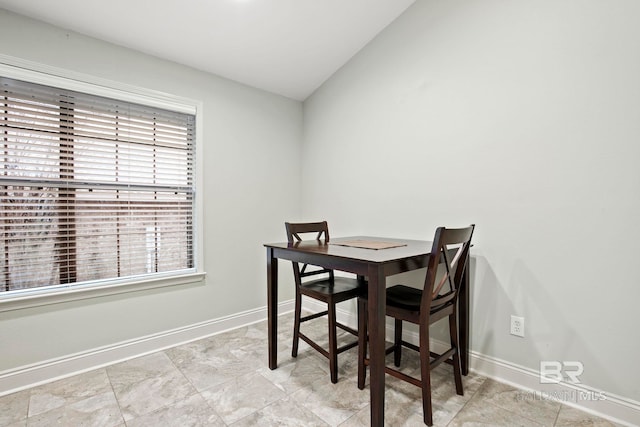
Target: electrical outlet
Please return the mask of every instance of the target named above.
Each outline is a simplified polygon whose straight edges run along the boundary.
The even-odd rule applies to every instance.
[[[524,323],[525,319],[522,317],[511,315],[511,319],[510,332],[513,335],[517,336],[524,337]]]

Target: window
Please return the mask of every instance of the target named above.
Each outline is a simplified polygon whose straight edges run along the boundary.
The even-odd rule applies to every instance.
[[[36,290],[55,291],[72,287],[87,287],[195,272],[194,241],[194,223],[195,115],[0,76],[0,244],[3,248],[0,264],[0,294],[22,294]]]

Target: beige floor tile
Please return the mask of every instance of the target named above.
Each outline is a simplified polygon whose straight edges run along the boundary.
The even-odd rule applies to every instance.
[[[286,396],[284,392],[259,374],[255,372],[250,372],[244,375],[240,376],[218,386],[206,389],[201,393],[203,397],[222,419],[227,424],[233,423],[249,415]]]
[[[111,380],[115,394],[123,414],[125,421],[131,420],[182,400],[196,393],[196,390],[163,352],[160,352],[108,367],[107,371]]]
[[[15,423],[24,423],[27,418],[28,405],[29,405],[30,390],[26,390],[10,394],[6,396],[0,397],[0,427],[4,427],[9,426]]]
[[[339,379],[338,384],[332,384],[328,378],[324,381],[318,381],[293,393],[291,396],[298,404],[311,411],[328,424],[334,426],[338,425],[345,421],[359,411],[369,403],[369,393],[365,390],[359,390],[357,387],[357,382],[355,377]]]
[[[123,425],[123,418],[119,408],[118,404],[112,391],[108,391],[76,402],[68,405],[63,406],[29,418],[28,423],[28,427],[47,427],[55,425],[66,426],[118,427]]]
[[[508,410],[507,410],[473,397],[453,419],[448,425],[448,427],[478,427],[482,426],[501,427],[539,427],[542,425]]]
[[[531,398],[532,394],[502,383],[488,379],[484,383],[477,393],[477,398],[530,419],[544,426],[553,426],[555,422],[562,403],[547,399],[539,399]]]
[[[307,354],[301,355],[296,358],[291,358],[290,355],[280,358],[280,362],[277,369],[272,370],[267,367],[261,367],[256,371],[270,381],[286,394],[290,394],[304,388],[309,387],[314,383],[323,382],[329,382],[330,378],[326,359],[320,360],[319,358]]]
[[[415,395],[411,395],[403,391],[399,391],[391,385],[385,389],[385,425],[389,427],[405,427],[423,425],[422,413],[420,404]],[[370,418],[371,406],[368,404],[340,425],[340,427],[366,427],[370,425]],[[369,388],[367,386],[364,390],[368,399],[369,393]]]
[[[162,408],[144,416],[127,421],[127,427],[170,427],[174,426],[185,427],[198,427],[202,426],[215,427],[225,427],[226,425],[216,413],[198,393],[185,399],[169,406]]]
[[[256,412],[232,424],[231,427],[244,427],[261,426],[268,427],[272,426],[285,427],[325,427],[328,425],[314,414],[298,405],[291,399],[287,397],[279,400]]]
[[[604,419],[565,405],[563,405],[560,410],[555,426],[558,427],[613,427],[616,425]]]
[[[226,382],[246,373],[255,370],[257,366],[251,360],[239,359],[230,352],[230,343],[223,344],[218,337],[213,337],[166,350],[165,352],[175,365],[195,387],[199,392]],[[262,346],[267,347],[266,342]]]
[[[29,418],[57,408],[65,406],[111,390],[111,386],[105,370],[99,369],[33,388],[31,392],[29,403]]]
[[[165,353],[161,352],[157,352],[152,354],[136,358],[107,367],[107,373],[112,386],[117,389],[147,380],[153,379],[166,374],[177,371],[175,366]]]

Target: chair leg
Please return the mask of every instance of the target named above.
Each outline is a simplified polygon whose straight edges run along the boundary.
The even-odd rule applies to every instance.
[[[453,360],[454,377],[455,379],[456,391],[458,395],[463,395],[463,390],[461,370],[460,355],[458,341],[458,334],[456,318],[456,314],[455,310],[449,317],[449,321],[450,337],[451,345],[455,350],[452,356]]]
[[[394,330],[395,328],[394,339],[394,365],[399,368],[401,363],[402,345],[402,332],[403,328],[402,321],[403,320],[395,319],[395,325]]]
[[[294,328],[293,335],[292,354],[291,352],[293,358],[296,358],[298,353],[299,335],[300,329],[301,307],[301,300],[302,296],[296,288],[295,304],[294,315]]]
[[[421,328],[420,335],[420,340],[419,344],[420,352],[421,378],[423,409],[423,417],[424,423],[430,426],[433,426],[432,413],[431,388],[430,377],[431,368],[430,359],[429,334],[429,326],[425,328]]]
[[[331,301],[328,304],[329,330],[329,357],[330,367],[331,383],[337,383],[338,379],[337,370],[337,337],[336,314],[336,307],[335,302]]]
[[[366,376],[366,371],[365,360],[367,353],[367,319],[368,313],[366,301],[358,297],[358,305],[357,309],[358,321],[358,387],[360,390],[364,389]]]

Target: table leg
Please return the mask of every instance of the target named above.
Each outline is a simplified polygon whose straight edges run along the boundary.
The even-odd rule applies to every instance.
[[[469,257],[467,257],[466,265],[463,274],[462,285],[459,291],[458,300],[458,321],[461,370],[463,375],[467,375],[469,371],[469,290]]]
[[[273,248],[267,248],[267,284],[268,324],[268,340],[269,368],[272,370],[277,368],[277,327],[278,283],[278,259],[274,257]]]
[[[369,280],[368,292],[369,322],[368,326],[369,338],[370,360],[370,378],[371,426],[384,426],[385,376],[385,330],[386,280],[381,267],[370,267],[368,276]]]

